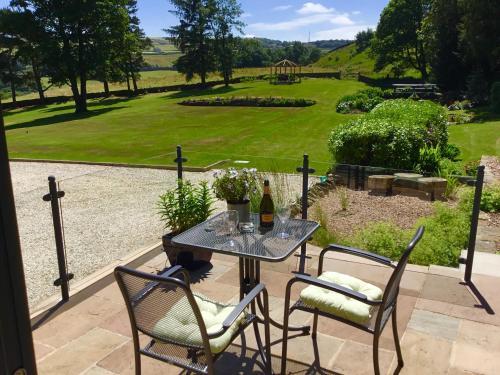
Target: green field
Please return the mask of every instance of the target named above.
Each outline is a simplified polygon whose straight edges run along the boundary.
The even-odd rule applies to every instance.
[[[73,103],[29,108],[8,112],[5,117],[10,156],[24,158],[92,161],[163,165],[172,163],[176,145],[181,143],[190,166],[205,166],[220,160],[231,160],[226,165],[250,166],[262,169],[275,168],[290,171],[300,164],[302,153],[307,152],[318,172],[323,173],[332,162],[326,146],[330,130],[354,116],[335,113],[335,105],[340,96],[354,92],[367,86],[357,81],[325,79],[305,79],[302,84],[287,86],[275,86],[263,81],[248,82],[235,85],[228,89],[222,87],[196,92],[152,94],[130,99],[114,98],[90,102],[91,113],[83,116],[73,114]],[[189,107],[176,104],[187,96],[215,96],[239,95],[300,97],[317,100],[317,104],[307,108]],[[450,130],[450,141],[459,145],[463,151],[466,160],[477,159],[483,154],[499,154],[500,120],[483,123],[453,126]],[[236,160],[249,161],[249,164],[233,164]]]

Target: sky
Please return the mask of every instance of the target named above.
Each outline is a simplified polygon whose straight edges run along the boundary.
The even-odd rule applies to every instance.
[[[242,19],[246,24],[244,31],[246,37],[263,37],[272,39],[289,40],[311,41],[325,39],[353,39],[356,33],[369,27],[376,27],[380,13],[389,0],[319,0],[315,1],[293,0],[240,0],[244,12]],[[168,12],[172,8],[168,0],[138,0],[139,12],[142,27],[148,36],[155,37],[166,36],[164,29],[177,23],[176,17]],[[6,6],[9,0],[0,0],[0,6]]]

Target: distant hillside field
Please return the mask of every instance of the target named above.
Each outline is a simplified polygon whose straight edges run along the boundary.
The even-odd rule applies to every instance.
[[[358,73],[372,77],[377,78],[385,77],[390,74],[391,67],[387,67],[379,72],[374,72],[375,64],[375,59],[370,56],[370,50],[368,49],[359,53],[356,50],[356,43],[352,43],[346,46],[341,47],[321,57],[319,61],[313,65],[318,67],[331,69],[333,71],[341,71],[344,77],[346,76],[355,75]],[[419,78],[418,72],[413,70],[408,70],[404,76]]]

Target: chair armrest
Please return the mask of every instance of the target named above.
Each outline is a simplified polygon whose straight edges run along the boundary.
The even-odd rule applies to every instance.
[[[159,276],[164,277],[175,277],[178,273],[182,273],[183,278],[185,283],[189,286],[190,280],[189,272],[181,266],[180,265],[176,265],[167,269],[167,270],[159,274]]]
[[[334,244],[331,244],[321,252],[320,257],[321,264],[325,253],[329,251],[335,251],[352,255],[364,258],[390,267],[395,268],[395,267],[391,259],[380,255],[365,251],[356,248]]]
[[[367,296],[363,294],[348,288],[343,287],[343,286],[313,277],[305,275],[296,275],[292,281],[297,282],[302,282],[311,285],[330,290],[338,293],[350,298],[352,298],[364,303],[371,305],[376,305],[381,303],[381,301],[375,301],[369,300]]]
[[[226,318],[223,323],[223,328],[225,329],[229,328],[244,311],[249,304],[263,291],[265,290],[265,284],[259,283],[246,295]]]

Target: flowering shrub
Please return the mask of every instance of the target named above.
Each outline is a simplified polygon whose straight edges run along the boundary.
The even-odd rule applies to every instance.
[[[256,190],[257,184],[257,180],[256,169],[244,169],[238,170],[234,168],[230,168],[228,169],[219,171],[215,171],[214,175],[215,179],[213,187],[216,197],[231,203],[239,203],[247,201],[250,199],[250,195]]]
[[[386,98],[390,97],[391,93],[387,91],[384,91],[379,88],[369,88],[350,95],[346,95],[341,98],[337,104],[336,111],[340,113],[352,113],[358,111],[365,112],[369,112],[379,104],[383,102]]]
[[[401,169],[412,169],[419,161],[420,151],[425,145],[446,148],[448,143],[448,135],[445,109],[440,106],[429,101],[415,101],[408,99],[399,99],[384,101],[366,115],[342,125],[333,130],[329,139],[329,148],[336,162]]]

